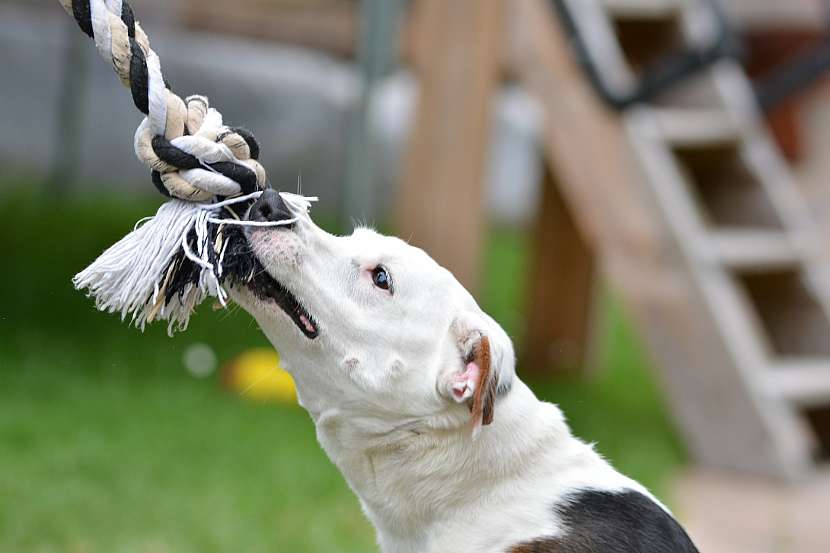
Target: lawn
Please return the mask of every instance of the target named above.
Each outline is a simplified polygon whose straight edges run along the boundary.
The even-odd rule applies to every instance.
[[[184,369],[181,353],[194,342],[212,345],[222,363],[249,347],[268,346],[250,318],[239,310],[214,312],[205,304],[193,319],[189,332],[168,339],[162,327],[149,328],[143,335],[112,316],[97,313],[89,300],[72,289],[69,278],[142,216],[152,212],[158,201],[108,199],[51,201],[31,192],[0,195],[3,253],[0,288],[0,552],[354,552],[376,551],[372,530],[360,512],[358,503],[317,445],[308,415],[297,407],[259,404],[233,396],[222,390],[218,375],[197,379]],[[608,302],[600,370],[589,380],[533,382],[540,395],[563,406],[577,434],[591,441],[622,470],[661,493],[683,455],[636,339],[619,308]],[[520,330],[522,283],[526,258],[522,234],[505,230],[492,232],[483,305],[514,334]]]

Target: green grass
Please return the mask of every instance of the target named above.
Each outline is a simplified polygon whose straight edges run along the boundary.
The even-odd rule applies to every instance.
[[[184,370],[180,357],[187,346],[200,341],[211,345],[223,362],[249,347],[268,345],[250,318],[239,310],[215,313],[204,304],[188,332],[169,339],[161,327],[150,328],[143,335],[112,316],[96,313],[90,301],[72,289],[69,278],[130,227],[136,219],[153,211],[158,202],[102,200],[55,203],[30,193],[0,196],[3,248],[0,272],[0,552],[186,552],[231,551],[358,552],[375,551],[373,532],[341,477],[317,446],[310,420],[300,408],[250,403],[223,392],[217,376],[196,380]],[[683,456],[635,339],[618,309],[608,308],[601,368],[590,381],[562,380],[533,383],[542,396],[562,405],[579,436],[599,442],[599,449],[621,469],[660,491]],[[484,304],[513,334],[519,334],[525,251],[521,235],[504,231],[492,234]]]

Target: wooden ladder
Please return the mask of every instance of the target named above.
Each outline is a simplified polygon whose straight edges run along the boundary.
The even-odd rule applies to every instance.
[[[683,388],[675,392],[675,397],[687,396],[688,410],[707,409],[713,400],[755,405],[755,421],[743,421],[744,427],[722,421],[731,431],[722,437],[712,431],[713,420],[700,424],[698,415],[682,422],[712,457],[739,433],[753,433],[758,441],[732,460],[725,454],[716,463],[798,477],[809,470],[821,445],[811,423],[830,402],[830,286],[817,228],[785,162],[763,128],[750,83],[740,66],[726,59],[648,105],[628,109],[622,116],[628,137],[641,166],[648,195],[657,206],[705,314],[705,319],[721,336],[718,344],[701,342],[698,347],[719,349],[717,371],[734,375],[686,389],[687,378],[677,378]],[[717,24],[706,2],[686,0],[599,0],[592,19],[586,9],[577,23],[593,30],[606,29],[605,51],[595,51],[609,77],[623,82],[636,78],[636,71],[670,47],[704,41],[717,32]],[[571,5],[587,6],[592,0],[572,0]],[[663,365],[670,372],[673,364],[668,359]],[[680,333],[674,340],[689,339]],[[761,458],[768,467],[758,467]]]
[[[646,104],[638,104],[618,114],[601,105],[573,60],[561,28],[542,3],[526,0],[512,17],[512,60],[523,79],[547,107],[547,154],[576,225],[600,255],[606,273],[634,312],[666,383],[677,418],[695,457],[705,464],[789,478],[806,476],[830,447],[830,277],[817,227],[785,161],[763,127],[749,79],[734,61],[722,60]],[[629,87],[648,63],[680,46],[704,43],[719,30],[710,4],[701,0],[566,0],[602,78],[612,86]],[[538,63],[552,72],[548,78],[539,75]]]

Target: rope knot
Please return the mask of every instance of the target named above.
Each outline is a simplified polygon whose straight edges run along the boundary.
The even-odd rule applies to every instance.
[[[252,193],[267,187],[267,177],[264,169],[258,161],[259,147],[253,135],[247,130],[224,126],[221,113],[210,107],[208,99],[203,96],[190,96],[184,102],[168,101],[167,117],[164,134],[157,134],[150,117],[145,118],[135,134],[135,151],[140,160],[151,169],[154,183],[162,194],[191,201],[206,201],[215,196],[226,197]],[[179,99],[168,88],[169,98]]]
[[[195,95],[183,100],[173,92],[163,77],[159,59],[126,0],[60,0],[65,10],[74,17],[81,29],[94,40],[101,55],[110,62],[123,83],[130,88],[136,107],[147,116],[136,131],[134,142],[136,156],[151,169],[153,183],[163,195],[195,202],[205,202],[216,196],[226,197],[252,193],[269,187],[264,167],[258,162],[259,146],[250,131],[225,126],[220,112],[210,107],[207,97]]]

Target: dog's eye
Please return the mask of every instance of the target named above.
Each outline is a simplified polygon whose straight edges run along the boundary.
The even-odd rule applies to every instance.
[[[391,279],[386,269],[381,265],[380,265],[372,270],[372,280],[375,286],[384,290],[391,290]]]

